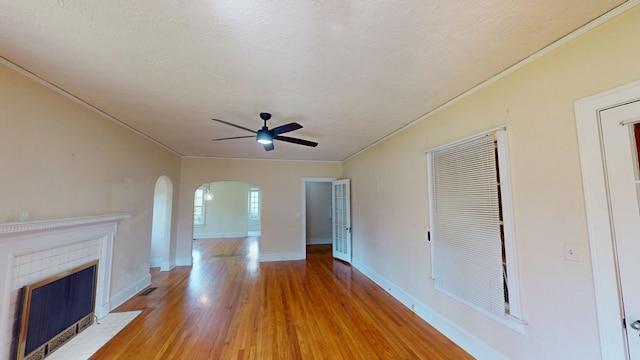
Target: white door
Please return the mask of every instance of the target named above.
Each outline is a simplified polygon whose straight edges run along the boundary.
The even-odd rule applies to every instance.
[[[636,124],[640,122],[640,101],[617,107],[601,112],[602,137],[604,148],[606,175],[608,184],[611,218],[618,262],[618,268],[622,298],[623,317],[626,324],[624,331],[627,337],[628,350],[630,359],[640,359],[640,205],[640,178],[636,132],[640,133],[640,129],[635,129]]]
[[[350,179],[332,181],[332,190],[333,232],[332,230],[333,257],[351,263],[351,229],[350,206]]]

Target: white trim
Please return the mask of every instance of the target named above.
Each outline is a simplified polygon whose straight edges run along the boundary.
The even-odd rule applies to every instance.
[[[640,0],[627,0],[625,3],[602,15],[588,23],[568,34],[545,47],[517,63],[505,69],[494,76],[486,80],[440,105],[399,128],[362,149],[343,159],[343,162],[351,159],[372,147],[424,120],[449,107],[473,94],[522,68],[564,45],[572,41],[593,29],[640,4]]]
[[[247,235],[245,236],[250,237],[257,236],[257,237],[261,236],[261,230],[249,230],[248,232],[247,230]]]
[[[290,253],[283,253],[261,254],[259,256],[259,262],[266,262],[283,261],[304,260],[307,255],[303,252],[294,252]]]
[[[574,105],[578,138],[590,247],[601,350],[601,357],[606,358],[617,358],[624,359],[626,355],[626,343],[621,322],[622,309],[618,283],[617,268],[613,243],[603,155],[600,125],[600,111],[635,100],[640,98],[640,80],[596,95],[575,101]]]
[[[508,138],[506,128],[496,131],[498,158],[498,164],[500,180],[500,192],[502,200],[501,204],[503,216],[503,227],[505,243],[505,252],[507,255],[507,285],[509,297],[509,313],[514,319],[521,333],[524,333],[524,325],[526,323],[522,314],[518,259],[514,212],[513,205],[513,197],[512,188]]]
[[[192,266],[193,264],[193,260],[192,256],[190,256],[188,257],[176,258],[176,266]]]
[[[185,155],[181,158],[190,159],[202,159],[225,160],[255,161],[278,162],[292,162],[315,163],[333,163],[342,164],[344,160],[315,160],[293,159],[280,159],[258,158],[253,158],[231,157],[207,156]]]
[[[435,271],[434,266],[434,254],[432,245],[431,241],[432,227],[435,221],[434,217],[435,211],[433,204],[434,202],[430,200],[435,198],[433,187],[431,185],[432,180],[434,175],[433,172],[433,155],[430,151],[426,153],[427,159],[427,181],[428,203],[429,227],[428,226],[427,235],[430,255],[431,269],[430,276],[431,280],[435,280],[433,276]]]
[[[429,153],[445,149],[463,144],[463,143],[475,140],[479,138],[497,133],[501,131],[506,131],[507,128],[506,125],[501,125],[496,127],[459,139],[424,150],[425,153]]]
[[[306,242],[307,245],[315,245],[328,244],[332,244],[332,238],[308,238]]]
[[[174,262],[170,261],[162,261],[160,265],[160,271],[164,272],[165,271],[169,271],[176,267],[175,260]]]
[[[103,223],[116,222],[123,219],[131,218],[131,214],[125,213],[121,214],[117,214],[71,218],[48,220],[41,220],[7,223],[0,223],[0,242],[1,242],[10,235],[12,235],[20,233],[21,236],[31,233],[41,232],[44,230],[52,230],[58,228],[62,228],[85,225],[95,225]]]
[[[625,119],[621,121],[620,122],[621,125],[629,125],[634,124],[640,122],[640,117],[638,116],[632,116],[632,117]]]
[[[437,285],[433,285],[435,289],[463,304],[467,306],[477,312],[482,314],[487,317],[500,323],[505,326],[517,331],[521,334],[525,334],[527,322],[523,320],[513,316],[505,315],[501,317],[482,308],[465,299],[442,288]]]
[[[484,359],[496,360],[507,359],[506,357],[462,328],[409,294],[397,285],[388,280],[360,261],[356,258],[353,258],[352,266],[362,273],[382,288],[406,307],[410,309],[421,318],[474,357],[481,360]]]
[[[302,259],[306,259],[306,247],[307,243],[306,230],[306,182],[328,182],[330,183],[336,180],[338,178],[320,177],[306,177],[302,179],[302,185],[301,208],[301,246],[303,255]]]
[[[162,258],[153,258],[151,259],[150,260],[150,268],[153,268],[160,267],[162,262]]]
[[[133,297],[139,292],[151,284],[151,275],[147,274],[132,284],[111,297],[110,300],[110,311],[112,311]]]

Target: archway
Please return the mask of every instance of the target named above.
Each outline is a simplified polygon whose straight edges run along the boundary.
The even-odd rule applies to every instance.
[[[236,181],[217,181],[200,185],[194,192],[193,239],[259,236],[261,229],[261,193],[260,189],[248,183]]]
[[[151,241],[151,252],[150,267],[160,267],[160,271],[169,271],[175,267],[175,262],[171,258],[171,232],[172,210],[173,185],[170,179],[166,176],[162,175],[157,180],[155,184],[153,210],[152,230]]]

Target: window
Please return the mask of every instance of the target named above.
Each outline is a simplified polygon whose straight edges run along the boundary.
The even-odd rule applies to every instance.
[[[432,278],[437,289],[518,330],[523,331],[520,311],[511,205],[507,155],[506,130],[501,129],[466,139],[434,149],[427,153],[428,163],[431,234]]]
[[[253,188],[249,190],[248,197],[248,202],[249,220],[260,220],[260,193],[259,189]]]
[[[205,190],[204,186],[201,186],[196,189],[194,197],[194,226],[205,226],[205,207],[204,196]]]

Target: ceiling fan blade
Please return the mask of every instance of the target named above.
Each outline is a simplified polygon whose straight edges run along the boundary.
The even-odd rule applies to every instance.
[[[270,144],[263,144],[264,149],[267,151],[275,150],[273,149],[275,148],[273,143],[268,143]]]
[[[283,136],[274,136],[274,139],[291,143],[307,146],[311,147],[315,147],[319,144],[316,142],[314,142],[302,139]]]
[[[255,134],[257,133],[257,131],[235,124],[223,120],[217,119],[213,119],[211,120],[216,121],[233,127],[238,128],[243,130],[248,131]]]
[[[275,135],[277,135],[289,132],[303,128],[303,126],[297,123],[287,123],[289,124],[282,125],[275,128],[271,129],[271,132]]]
[[[251,135],[247,136],[242,136],[230,137],[222,138],[210,139],[213,141],[228,140],[232,139],[249,138],[255,138],[255,136]]]

